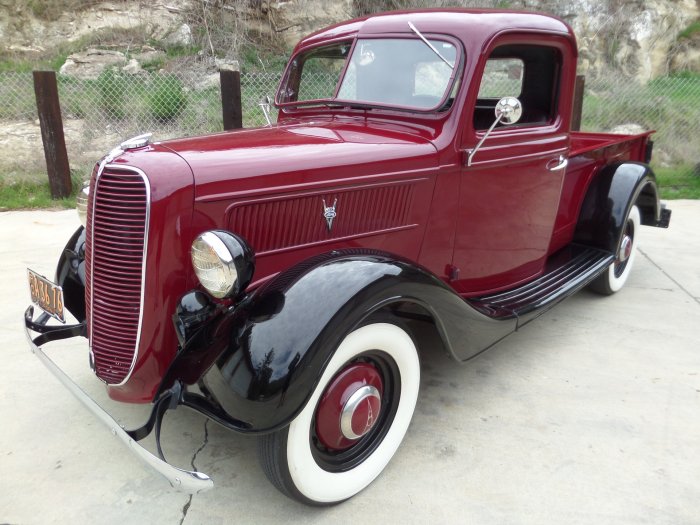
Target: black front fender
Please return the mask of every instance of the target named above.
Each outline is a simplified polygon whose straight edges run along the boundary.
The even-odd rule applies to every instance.
[[[581,208],[574,238],[574,242],[602,249],[616,254],[624,225],[631,207],[636,204],[640,210],[642,224],[656,226],[660,224],[660,207],[655,175],[648,165],[635,162],[624,162],[607,165],[595,176],[588,189]]]
[[[251,296],[245,304],[221,316],[194,348],[187,348],[182,355],[183,364],[189,355],[201,357],[190,361],[187,367],[174,367],[175,377],[186,369],[192,375],[194,362],[203,367],[211,364],[203,378],[203,383],[230,416],[243,423],[252,432],[269,432],[287,425],[305,405],[333,353],[344,337],[376,311],[394,303],[415,303],[429,312],[448,351],[458,360],[466,360],[487,348],[515,329],[515,320],[495,321],[478,312],[435,276],[423,269],[385,254],[334,252],[301,264],[278,276]]]
[[[85,264],[84,260],[85,254],[85,229],[81,226],[76,230],[67,243],[59,259],[56,270],[55,281],[63,289],[64,299],[64,305],[79,322],[83,322],[86,316],[85,303]]]

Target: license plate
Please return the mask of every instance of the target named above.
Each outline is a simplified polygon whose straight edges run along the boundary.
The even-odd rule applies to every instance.
[[[31,298],[32,302],[39,306],[46,313],[65,324],[63,296],[63,291],[61,287],[55,284],[31,270],[28,268],[28,275]]]

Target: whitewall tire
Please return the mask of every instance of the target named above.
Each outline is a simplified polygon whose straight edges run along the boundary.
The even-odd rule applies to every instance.
[[[303,409],[287,428],[260,438],[259,454],[262,467],[271,482],[286,495],[305,503],[320,505],[337,503],[352,497],[366,487],[382,472],[401,444],[414,412],[419,389],[420,369],[416,348],[410,336],[398,326],[386,323],[375,323],[361,327],[346,336],[333,355],[311,397]]]
[[[620,290],[626,282],[632,269],[636,257],[637,247],[637,240],[641,224],[639,208],[634,204],[630,210],[624,226],[622,236],[618,248],[615,261],[596,280],[591,283],[591,289],[603,295],[610,295]]]

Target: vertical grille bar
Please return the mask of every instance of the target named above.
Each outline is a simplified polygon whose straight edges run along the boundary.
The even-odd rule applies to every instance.
[[[144,173],[132,168],[127,169],[108,165],[98,172],[91,186],[91,201],[88,210],[86,281],[87,315],[91,354],[96,375],[109,385],[119,385],[126,382],[133,368],[137,355],[143,308],[143,289],[150,202],[150,191],[148,181]]]

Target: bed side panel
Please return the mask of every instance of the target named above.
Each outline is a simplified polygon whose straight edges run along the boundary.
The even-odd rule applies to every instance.
[[[559,208],[557,214],[554,231],[549,249],[550,254],[555,252],[571,242],[582,202],[591,181],[601,168],[612,162],[629,161],[644,161],[645,151],[650,132],[639,135],[619,135],[600,133],[591,133],[573,132],[571,136],[571,155],[564,180]]]

